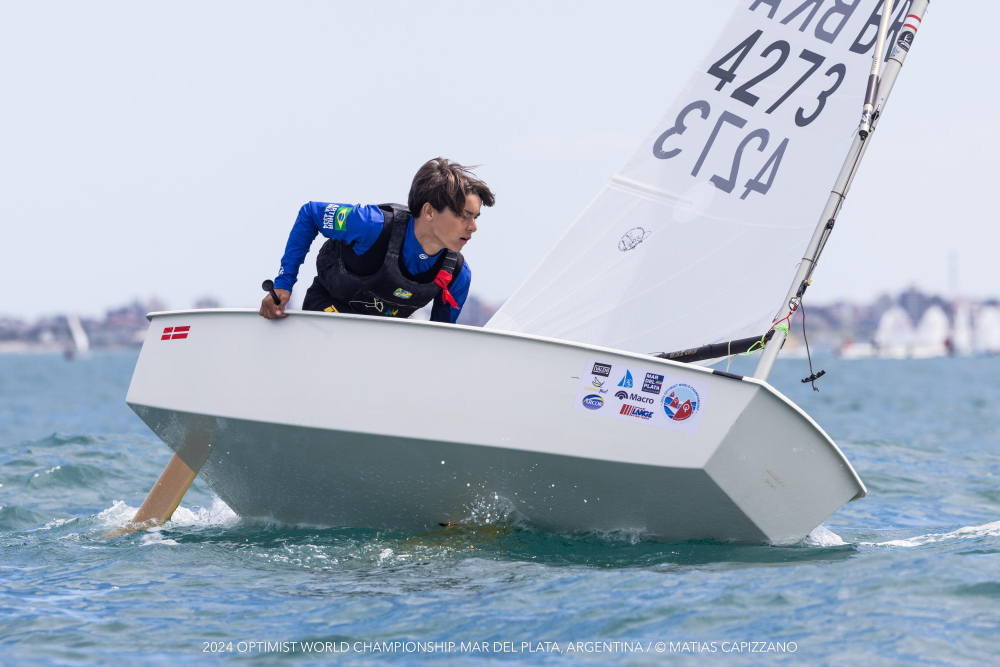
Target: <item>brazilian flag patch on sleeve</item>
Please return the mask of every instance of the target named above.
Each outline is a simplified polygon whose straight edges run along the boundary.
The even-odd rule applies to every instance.
[[[346,227],[346,218],[354,208],[350,206],[341,206],[336,210],[335,225],[335,229],[338,231],[344,231]]]

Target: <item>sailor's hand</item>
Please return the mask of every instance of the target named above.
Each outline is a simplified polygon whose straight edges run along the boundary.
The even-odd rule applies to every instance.
[[[291,292],[287,290],[279,289],[274,289],[275,292],[280,300],[280,304],[275,304],[270,294],[266,295],[263,300],[259,312],[260,315],[268,319],[274,319],[287,317],[287,312],[285,312],[285,308],[290,298]]]

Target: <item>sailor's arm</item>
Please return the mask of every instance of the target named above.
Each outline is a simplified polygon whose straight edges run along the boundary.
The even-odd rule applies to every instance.
[[[312,214],[313,201],[301,207],[289,236],[281,262],[278,276],[274,279],[274,291],[281,303],[275,304],[269,293],[263,298],[259,312],[260,315],[268,319],[281,318],[287,316],[285,309],[291,295],[291,291],[297,279],[297,273],[319,229]]]
[[[281,301],[277,305],[269,295],[262,300],[260,315],[268,319],[286,317],[285,307],[290,297],[300,267],[318,233],[333,240],[347,243],[359,254],[363,254],[377,239],[381,231],[384,218],[377,206],[364,206],[310,202],[301,207],[288,239],[278,275],[274,281],[275,292]]]

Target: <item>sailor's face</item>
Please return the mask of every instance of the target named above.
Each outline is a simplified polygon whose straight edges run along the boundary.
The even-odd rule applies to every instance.
[[[480,214],[481,200],[478,195],[471,194],[466,197],[463,214],[459,215],[447,208],[443,211],[437,212],[435,230],[440,242],[451,251],[461,251],[471,238],[473,233],[478,229],[476,221]]]

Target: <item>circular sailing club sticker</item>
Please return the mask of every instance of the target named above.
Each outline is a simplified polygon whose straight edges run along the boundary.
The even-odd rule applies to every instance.
[[[676,422],[684,421],[697,414],[701,406],[701,399],[696,389],[688,384],[680,383],[670,387],[665,391],[661,401],[666,416]]]

